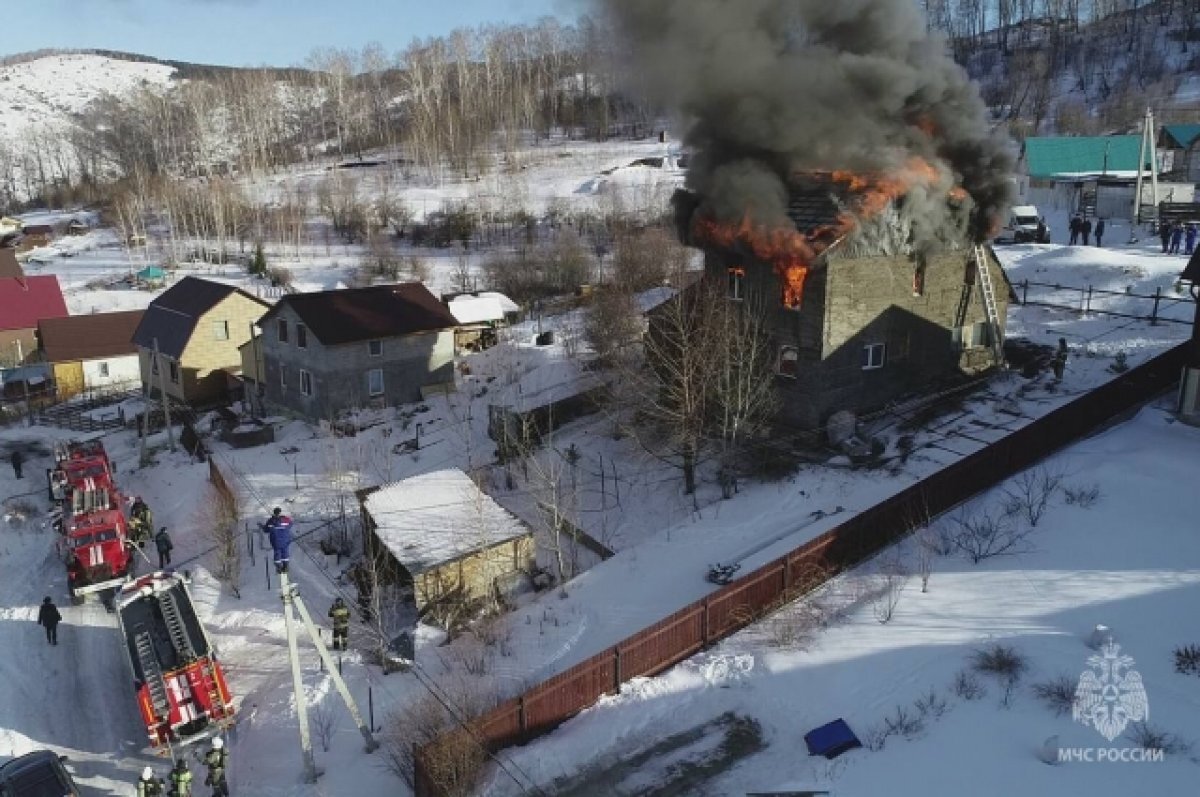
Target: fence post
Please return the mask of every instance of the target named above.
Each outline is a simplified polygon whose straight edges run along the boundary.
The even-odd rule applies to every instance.
[[[621,692],[622,677],[621,672],[621,657],[620,648],[616,647],[614,650],[614,692],[619,695]]]
[[[1029,280],[1027,277],[1023,282],[1023,286],[1022,305],[1027,305],[1028,299]]]
[[[1158,318],[1157,320],[1161,296],[1161,286],[1156,286],[1152,313],[1150,321],[1152,326],[1157,324]]]
[[[709,600],[705,598],[702,604],[702,619],[701,628],[702,644],[707,648],[709,641],[710,623]]]
[[[1086,315],[1090,313],[1090,308],[1092,297],[1093,290],[1093,286],[1089,284],[1086,291],[1085,308],[1084,306],[1083,314]]]

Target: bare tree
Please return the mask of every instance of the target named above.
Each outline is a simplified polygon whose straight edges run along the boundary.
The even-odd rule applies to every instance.
[[[218,580],[225,584],[235,596],[240,598],[241,559],[243,546],[242,536],[239,532],[240,510],[237,497],[209,484],[207,500],[200,505],[197,522],[214,545],[214,554],[217,562],[214,574]]]

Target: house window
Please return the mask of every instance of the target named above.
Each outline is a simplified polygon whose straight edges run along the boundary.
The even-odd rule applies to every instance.
[[[288,343],[288,328],[287,321],[282,318],[278,320],[278,339],[280,343]]]
[[[280,379],[280,386],[281,392],[286,392],[287,384],[286,372],[286,368],[281,365],[279,369]]]
[[[991,342],[990,327],[986,321],[952,329],[952,342],[960,349],[989,346]]]
[[[862,351],[862,361],[861,366],[863,370],[872,370],[882,368],[886,360],[886,344],[882,343],[865,344]]]
[[[229,330],[228,321],[225,320],[213,321],[213,330],[214,340],[229,340]]]
[[[296,328],[296,343],[297,347],[303,349],[307,348],[307,329],[305,325],[297,323]]]
[[[368,352],[370,357],[380,357],[383,353],[383,342],[380,340],[372,340],[368,342]]]
[[[370,396],[377,396],[384,394],[384,381],[382,369],[373,369],[368,372],[368,392]]]
[[[300,391],[303,396],[312,396],[312,380],[310,372],[302,369],[299,371],[300,377]]]
[[[157,376],[159,373],[159,369],[158,360],[157,356],[153,355],[152,354],[151,358],[151,371],[152,375]]]
[[[795,378],[797,375],[798,357],[798,349],[794,346],[781,346],[779,354],[776,373],[780,376]]]
[[[107,362],[101,362],[99,365],[99,377],[109,377],[109,367]]]
[[[169,378],[172,383],[178,384],[179,380],[179,372],[178,363],[172,360],[168,362],[169,370]]]
[[[745,297],[745,268],[736,267],[727,269],[727,298],[734,300],[743,300]]]

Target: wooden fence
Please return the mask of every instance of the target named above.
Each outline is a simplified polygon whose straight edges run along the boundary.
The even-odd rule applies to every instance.
[[[462,776],[441,763],[454,760],[451,753],[467,733],[493,751],[527,742],[545,734],[607,694],[619,693],[623,683],[633,678],[658,674],[793,600],[902,537],[921,521],[939,515],[1113,421],[1176,383],[1191,345],[1184,343],[1038,419],[998,441],[950,465],[860,513],[788,553],[567,670],[535,686],[469,722],[469,729],[458,728],[414,750],[414,788],[416,797],[441,797],[449,793],[447,785]]]

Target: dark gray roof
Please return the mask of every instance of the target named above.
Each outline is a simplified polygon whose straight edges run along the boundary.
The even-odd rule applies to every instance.
[[[398,284],[285,295],[258,323],[265,324],[278,307],[290,306],[316,338],[324,345],[332,345],[386,338],[455,327],[458,323],[446,307],[420,283],[403,283]]]
[[[232,294],[239,293],[268,309],[268,304],[233,286],[188,276],[178,282],[151,303],[134,333],[133,342],[142,348],[153,349],[156,339],[160,353],[177,359],[182,355],[200,317]]]
[[[1200,284],[1200,248],[1198,248],[1190,258],[1183,272],[1179,278],[1183,281],[1190,282],[1194,284]]]
[[[788,215],[800,231],[810,232],[819,227],[834,224],[838,219],[840,212],[836,200],[836,189],[832,182],[815,178],[795,182],[789,189]]]

